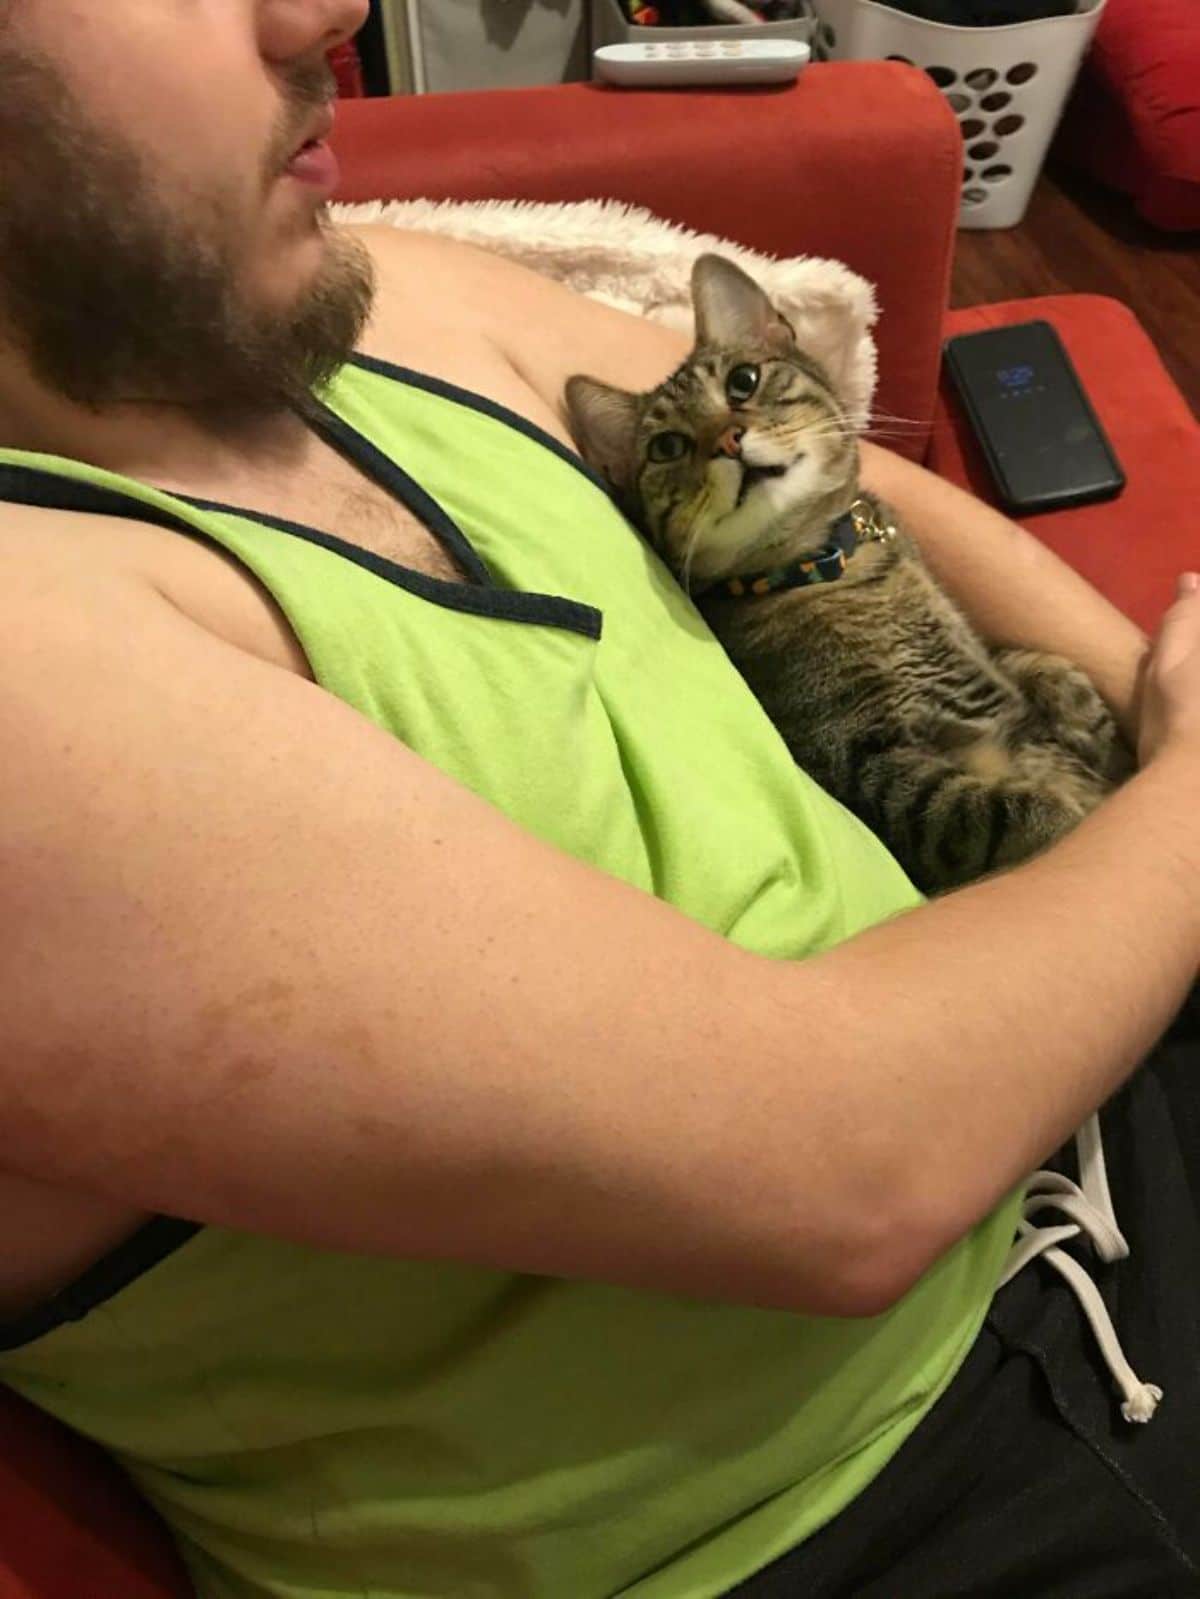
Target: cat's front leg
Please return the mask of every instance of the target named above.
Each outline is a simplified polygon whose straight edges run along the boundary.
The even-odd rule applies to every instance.
[[[979,771],[955,757],[914,745],[897,745],[876,751],[860,763],[851,786],[836,794],[884,841],[918,887],[927,894],[943,893],[1030,858],[1072,829],[1098,801],[1097,785],[1080,782],[1077,769],[1071,781],[1062,782],[1052,770],[1031,779],[1001,758]]]
[[[1118,784],[1132,774],[1135,761],[1110,711],[1085,672],[1066,658],[1050,653],[1014,648],[993,651],[994,663],[1018,686],[1045,736],[1054,741],[1111,784]]]

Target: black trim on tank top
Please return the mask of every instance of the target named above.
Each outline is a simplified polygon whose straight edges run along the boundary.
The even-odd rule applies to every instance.
[[[63,1325],[78,1322],[186,1244],[202,1229],[201,1224],[161,1216],[152,1218],[65,1287],[29,1311],[0,1323],[0,1351],[11,1351],[38,1340]]]
[[[310,425],[335,451],[401,502],[425,527],[466,572],[470,581],[485,587],[496,587],[489,571],[459,527],[438,502],[404,469],[370,440],[318,401],[317,414],[309,419]]]
[[[603,615],[593,606],[565,598],[499,587],[471,544],[444,508],[386,453],[318,400],[315,413],[305,418],[312,429],[361,472],[404,506],[468,573],[467,582],[445,579],[397,563],[311,526],[226,503],[182,494],[174,496],[195,508],[266,524],[327,549],[436,604],[475,615],[555,627],[599,640],[602,630]]]
[[[48,509],[75,511],[147,522],[201,538],[208,537],[186,519],[128,494],[59,473],[22,465],[0,464],[0,501]]]
[[[593,607],[575,601],[516,590],[504,590],[487,583],[453,582],[401,565],[335,536],[290,520],[197,497],[180,494],[173,496],[198,510],[234,516],[278,529],[332,552],[390,582],[444,608],[497,619],[553,626],[598,640],[602,632],[602,614]],[[212,537],[187,523],[186,530],[205,538]]]
[[[231,515],[305,539],[434,604],[468,614],[558,628],[598,641],[602,634],[603,615],[595,606],[562,597],[499,587],[464,534],[435,499],[381,449],[317,400],[315,414],[305,419],[324,441],[406,507],[468,574],[468,582],[443,579],[393,561],[320,529],[253,509],[175,492],[170,497],[203,512]],[[44,508],[82,511],[153,523],[221,546],[206,530],[130,494],[36,467],[0,465],[0,499]],[[571,459],[551,437],[535,430],[529,435]]]
[[[575,452],[543,428],[499,402],[452,383],[382,359],[356,352],[350,356],[350,364],[454,402],[493,418],[540,444],[578,471],[612,501],[614,497],[612,487]]]
[[[0,465],[0,501],[148,522],[223,547],[208,532],[174,513],[122,492],[62,474],[23,466]],[[423,573],[402,568],[386,559],[331,535],[270,514],[246,510],[184,494],[176,494],[172,497],[198,510],[240,516],[307,540],[348,560],[401,587],[408,588],[437,603],[482,614],[496,615],[497,607],[487,600],[472,601],[471,595],[481,591],[465,585],[450,584]],[[503,591],[486,591],[502,595]]]

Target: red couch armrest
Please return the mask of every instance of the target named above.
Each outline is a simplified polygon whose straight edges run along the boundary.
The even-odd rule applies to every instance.
[[[1200,7],[1192,0],[1108,0],[1056,139],[1055,153],[1104,183],[1130,194],[1138,210],[1152,224],[1164,229],[1189,230],[1200,227]]]
[[[193,1589],[166,1530],[139,1497],[125,1475],[96,1448],[0,1385],[0,1599],[190,1599]]]
[[[752,90],[627,91],[588,84],[366,100],[342,105],[334,144],[344,169],[339,201],[391,198],[516,198],[561,201],[608,198],[645,207],[661,217],[781,257],[816,254],[841,260],[876,284],[882,314],[878,329],[881,410],[924,422],[932,417],[958,200],[960,141],[953,114],[923,72],[880,61],[811,66],[792,87]],[[897,447],[919,460],[927,439],[916,432]]]

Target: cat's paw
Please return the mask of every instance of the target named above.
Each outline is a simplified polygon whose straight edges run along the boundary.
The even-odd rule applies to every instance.
[[[1029,732],[1052,741],[1081,761],[1092,771],[1108,778],[1111,767],[1114,782],[1129,773],[1123,766],[1124,745],[1111,713],[1085,671],[1061,656],[1028,650],[1003,650],[995,653],[996,663],[1021,690],[1033,722]]]
[[[1098,715],[1107,715],[1107,709],[1088,676],[1073,663],[1058,655],[1028,650],[1008,649],[995,652],[995,662],[1018,687],[1032,707],[1052,717],[1072,721],[1086,721]]]

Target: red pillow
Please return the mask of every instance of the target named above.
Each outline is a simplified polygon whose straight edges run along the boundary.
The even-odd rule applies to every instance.
[[[1200,229],[1200,4],[1195,0],[1109,0],[1069,105],[1056,148],[1067,160],[1103,182],[1129,193],[1141,214],[1154,225],[1171,230]]]
[[[0,1386],[0,1599],[118,1599],[193,1599],[193,1591],[169,1536],[124,1475],[101,1452]]]

